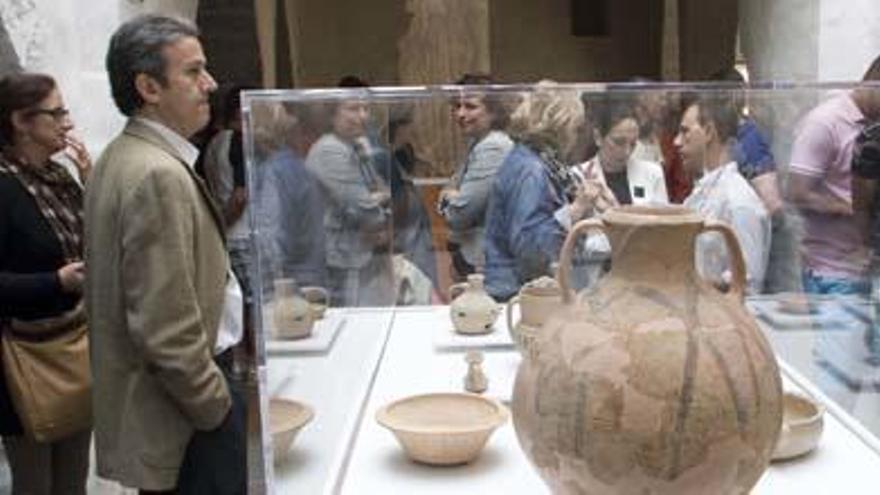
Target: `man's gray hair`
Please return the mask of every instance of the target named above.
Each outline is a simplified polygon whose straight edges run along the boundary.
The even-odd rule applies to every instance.
[[[182,38],[199,36],[198,28],[190,22],[181,19],[149,14],[139,16],[121,25],[112,36],[106,58],[106,64],[114,102],[121,112],[130,117],[145,103],[135,87],[136,77],[142,73],[150,76],[162,84],[168,84],[165,75],[167,62],[162,52],[164,47]]]

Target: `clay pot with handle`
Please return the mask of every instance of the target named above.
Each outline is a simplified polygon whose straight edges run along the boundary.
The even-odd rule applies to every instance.
[[[512,401],[514,424],[521,447],[555,494],[747,494],[757,482],[769,463],[783,420],[781,380],[775,357],[764,335],[743,305],[746,275],[742,251],[733,231],[724,224],[705,220],[701,215],[682,207],[625,207],[607,211],[601,218],[582,221],[572,229],[562,249],[559,276],[564,305],[544,326],[536,339],[534,352],[524,357],[517,374]],[[612,270],[594,287],[575,296],[567,275],[578,236],[589,231],[607,234],[612,246]],[[724,294],[699,275],[695,266],[695,239],[700,233],[721,234],[726,242],[731,262],[732,284]]]
[[[467,276],[467,281],[452,285],[449,290],[452,301],[450,305],[450,315],[455,329],[458,333],[475,335],[491,333],[494,329],[493,325],[500,313],[502,308],[484,289],[484,276],[480,274],[472,274]]]
[[[307,337],[311,334],[316,318],[316,312],[311,303],[304,296],[293,278],[283,278],[274,280],[274,297],[272,309],[273,313],[274,337],[278,339],[301,339]]]
[[[327,290],[322,287],[316,286],[305,286],[300,289],[303,296],[309,303],[311,308],[314,320],[322,320],[329,305],[329,294]]]
[[[512,339],[522,352],[528,352],[538,332],[553,313],[559,310],[562,304],[562,293],[557,281],[553,277],[544,276],[526,283],[516,296],[511,299],[507,304],[506,314],[508,327]],[[520,321],[513,322],[513,308],[518,305],[520,309]]]

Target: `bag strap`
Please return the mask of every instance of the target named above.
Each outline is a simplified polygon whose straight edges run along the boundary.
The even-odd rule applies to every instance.
[[[87,321],[83,303],[81,300],[75,308],[58,316],[36,320],[27,320],[11,319],[4,322],[4,332],[15,339],[27,342],[43,342],[50,341],[67,333],[78,330]]]

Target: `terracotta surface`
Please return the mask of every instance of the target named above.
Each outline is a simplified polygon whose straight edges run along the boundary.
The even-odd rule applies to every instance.
[[[562,306],[562,295],[557,280],[545,276],[526,283],[517,295],[508,302],[506,312],[508,328],[512,339],[517,345],[521,352],[529,352],[538,333],[546,322]],[[517,304],[520,308],[520,321],[513,322],[513,309]]]
[[[508,410],[496,401],[473,394],[453,393],[437,393],[413,396],[396,401],[377,411],[376,420],[383,426],[391,430],[409,457],[414,461],[434,465],[453,465],[467,463],[473,460],[479,455],[492,432],[507,421]]]
[[[782,410],[781,378],[771,348],[741,301],[746,278],[741,251],[731,231],[678,206],[660,209],[629,207],[605,213],[602,220],[583,221],[574,228],[562,250],[560,280],[566,303],[562,310],[547,322],[537,338],[532,357],[526,356],[517,374],[512,405],[516,430],[521,446],[553,491],[558,494],[748,494],[768,465],[781,426]],[[594,288],[573,296],[566,276],[576,238],[590,229],[604,230],[612,243],[612,270]],[[694,238],[706,229],[722,233],[729,244],[732,263],[732,288],[724,295],[698,276],[694,266]]]
[[[470,274],[467,282],[452,285],[449,290],[452,301],[450,305],[450,314],[455,330],[463,334],[483,334],[490,333],[494,330],[493,326],[502,309],[501,305],[497,304],[486,292],[483,284],[484,278],[482,274]]]
[[[269,401],[269,427],[272,437],[274,463],[283,461],[290,449],[297,434],[314,416],[312,408],[305,404],[290,400],[276,398]]]

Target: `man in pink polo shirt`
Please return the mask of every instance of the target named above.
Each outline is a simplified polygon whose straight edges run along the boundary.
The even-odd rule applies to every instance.
[[[806,224],[802,243],[804,291],[814,293],[868,293],[870,286],[867,275],[869,259],[869,222],[870,202],[873,196],[865,187],[854,187],[851,165],[854,141],[866,123],[880,117],[880,87],[864,86],[832,97],[815,108],[804,118],[798,127],[792,149],[790,171],[790,198],[801,210]],[[877,57],[865,74],[862,81],[880,81],[880,57]]]

